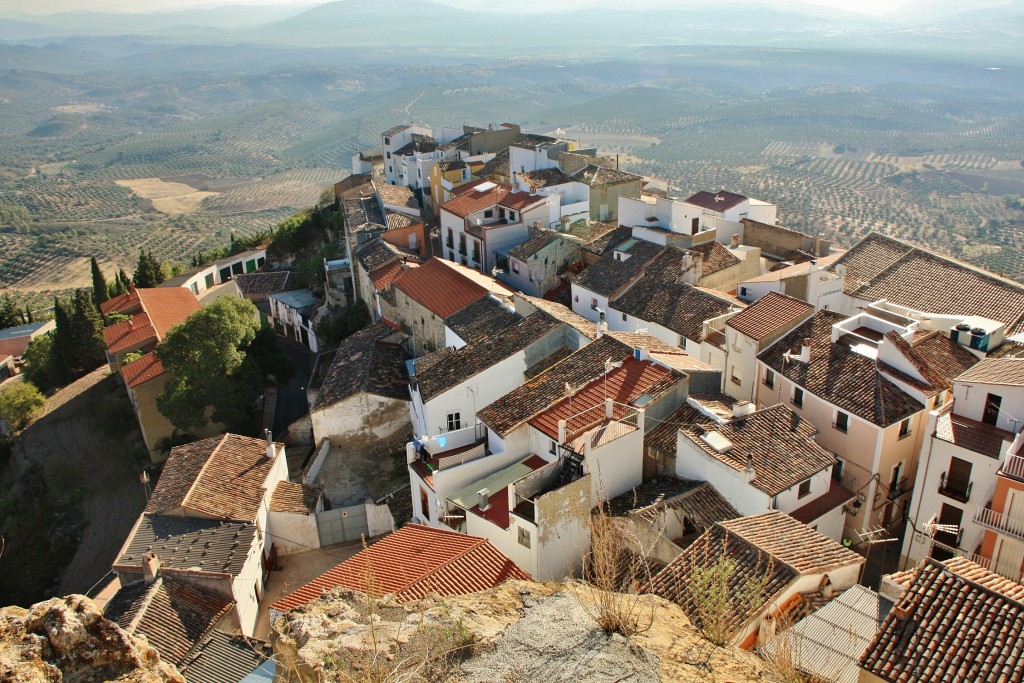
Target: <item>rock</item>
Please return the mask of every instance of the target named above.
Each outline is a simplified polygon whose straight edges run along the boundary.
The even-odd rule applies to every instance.
[[[134,683],[184,683],[184,679],[174,666],[161,661],[158,653],[143,638],[130,636],[114,623],[104,618],[102,613],[90,599],[81,595],[72,595],[65,598],[54,598],[37,604],[26,610],[19,607],[0,608],[0,680],[24,683],[83,683],[87,681],[114,681]]]

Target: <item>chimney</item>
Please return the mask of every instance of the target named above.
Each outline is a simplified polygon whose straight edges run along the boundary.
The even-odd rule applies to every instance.
[[[754,410],[754,406],[751,402],[743,400],[745,401],[739,401],[733,404],[732,410],[733,418],[736,419],[741,419],[750,415]]]
[[[686,252],[681,260],[680,272],[678,276],[678,284],[687,284],[696,286],[699,282],[702,276],[702,257],[698,254],[691,252]]]
[[[741,242],[740,235],[736,234],[731,237],[731,248],[735,249],[739,247]]]
[[[641,361],[650,361],[650,352],[648,348],[641,346],[634,346],[634,359]]]
[[[756,473],[754,468],[753,461],[752,451],[748,451],[748,453],[744,473],[744,480],[748,483],[754,480],[756,476]]]
[[[810,353],[810,346],[811,342],[810,338],[804,338],[801,343],[801,347],[799,360],[803,363],[809,363]]]
[[[488,488],[484,488],[478,491],[479,501],[478,505],[481,512],[486,511],[490,509],[490,504],[489,500],[490,492]]]
[[[145,583],[149,584],[154,582],[158,575],[161,563],[158,557],[152,551],[144,554],[142,561],[142,572]]]
[[[272,432],[268,429],[264,430],[266,442],[266,452],[267,458],[273,460],[276,455],[276,451],[275,446],[272,439]]]
[[[596,337],[598,338],[602,337],[604,333],[608,330],[605,313],[602,310],[599,314],[599,319],[596,325]]]

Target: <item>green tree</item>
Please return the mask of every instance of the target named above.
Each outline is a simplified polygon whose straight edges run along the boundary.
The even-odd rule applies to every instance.
[[[118,272],[115,284],[115,296],[129,291],[131,287],[131,280],[122,267]]]
[[[103,320],[93,303],[92,298],[86,289],[80,289],[75,292],[73,300],[73,312],[70,319],[73,364],[69,368],[74,376],[80,376],[95,369],[105,362],[105,344],[103,336]]]
[[[45,396],[30,382],[23,381],[10,384],[0,392],[0,420],[4,420],[15,429],[19,429],[25,426],[33,414],[45,404]]]
[[[172,378],[157,399],[157,407],[176,427],[184,431],[192,431],[207,425],[211,421],[223,423],[230,429],[243,430],[253,414],[255,398],[265,382],[254,360],[247,364],[247,350],[256,337],[259,325],[255,306],[249,300],[223,297],[194,313],[183,323],[173,328],[157,348],[157,355]]]
[[[65,383],[66,379],[61,365],[54,348],[54,331],[32,339],[23,355],[23,373],[25,378],[44,392],[49,393]]]
[[[156,260],[151,251],[147,251],[143,249],[140,252],[137,266],[132,278],[134,285],[139,288],[150,288],[155,287],[164,281],[164,275],[162,270],[161,263]]]
[[[21,317],[19,308],[14,303],[9,295],[5,294],[0,302],[0,329],[19,326],[23,323]]]
[[[103,274],[95,257],[91,257],[91,267],[93,294],[93,299],[96,306],[98,308],[109,299],[108,284]]]
[[[30,324],[35,322],[32,310],[28,304],[26,304],[25,308],[25,312],[26,324]]]
[[[60,376],[66,381],[72,377],[75,364],[74,353],[74,342],[69,308],[66,302],[58,297],[54,299],[54,312],[55,326],[52,352],[54,360],[58,367]]]

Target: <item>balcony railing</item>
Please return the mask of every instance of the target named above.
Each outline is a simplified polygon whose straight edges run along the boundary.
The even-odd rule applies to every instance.
[[[1020,481],[1024,481],[1024,457],[1013,455],[1007,455],[999,471],[999,475],[1008,477]]]
[[[895,485],[890,487],[887,494],[887,497],[889,501],[895,500],[908,493],[909,489],[907,478],[903,476]]]
[[[1014,518],[1008,516],[1004,514],[986,507],[978,510],[974,517],[974,521],[979,525],[990,529],[1002,534],[1010,536],[1022,541],[1024,541],[1024,519]]]
[[[938,493],[945,496],[959,501],[965,503],[969,501],[973,485],[973,481],[967,481],[950,477],[944,472],[940,477],[940,482],[938,488]]]

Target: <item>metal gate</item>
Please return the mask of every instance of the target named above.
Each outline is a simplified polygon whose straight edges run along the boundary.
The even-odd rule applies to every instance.
[[[358,540],[364,535],[368,536],[368,524],[365,504],[330,510],[317,513],[316,518],[320,543],[323,546]]]

